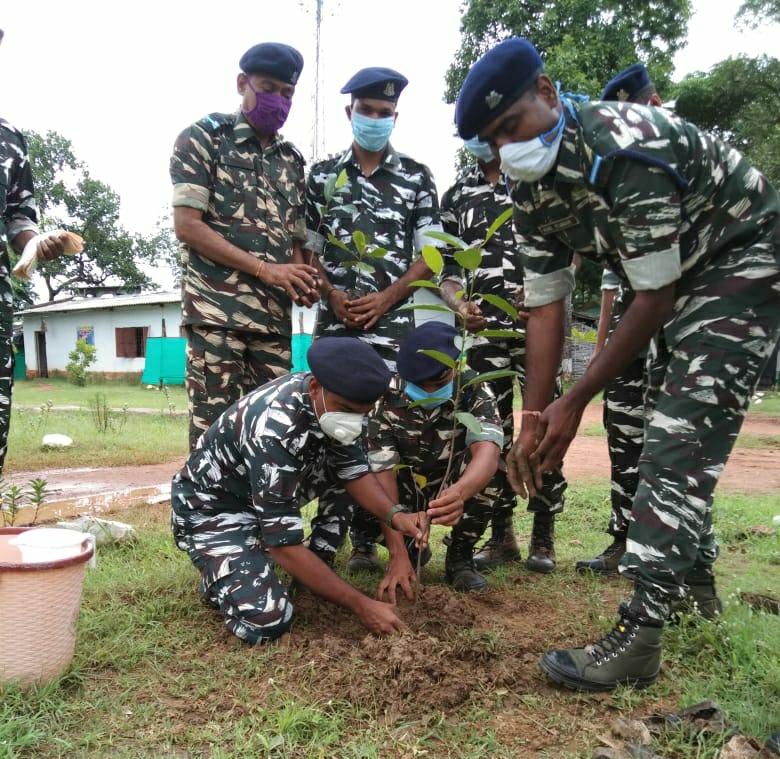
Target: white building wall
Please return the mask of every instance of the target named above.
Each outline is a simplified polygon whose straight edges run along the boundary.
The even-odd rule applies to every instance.
[[[180,337],[181,309],[179,302],[138,306],[130,306],[69,312],[50,312],[25,314],[23,327],[25,350],[25,361],[28,372],[38,373],[35,333],[45,327],[48,371],[64,371],[69,361],[68,355],[74,348],[81,329],[93,326],[97,360],[87,371],[114,373],[143,372],[145,358],[121,358],[116,356],[116,344],[115,329],[123,327],[148,328],[148,337],[163,337],[162,327],[164,318],[167,337]]]

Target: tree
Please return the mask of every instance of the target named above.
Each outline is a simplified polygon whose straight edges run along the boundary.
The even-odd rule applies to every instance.
[[[127,232],[119,222],[120,198],[108,185],[92,177],[84,164],[75,157],[70,141],[57,133],[49,131],[45,137],[33,132],[26,133],[30,160],[36,185],[36,196],[42,230],[62,228],[75,232],[84,238],[84,252],[73,257],[67,256],[41,265],[38,270],[46,285],[50,301],[62,293],[74,293],[78,288],[114,284],[127,291],[138,289],[156,289],[154,282],[139,269],[138,263],[159,262],[159,248],[163,246],[163,259],[170,250],[170,233],[166,241],[162,229],[147,237]]]
[[[553,80],[560,80],[563,89],[598,96],[606,82],[624,67],[639,60],[646,64],[652,78],[662,92],[669,86],[674,54],[685,44],[691,9],[690,0],[562,0],[553,4],[538,0],[463,0],[461,26],[461,45],[446,75],[446,101],[454,102],[468,69],[481,55],[498,42],[512,36],[526,36],[540,51],[547,71]]]
[[[737,24],[753,29],[765,24],[774,23],[780,23],[780,0],[744,0],[736,15]]]
[[[688,76],[680,83],[677,93],[675,109],[681,116],[727,141],[743,153],[776,186],[780,185],[780,60],[765,56],[754,58],[740,56],[722,61],[711,68],[708,73],[697,72]]]

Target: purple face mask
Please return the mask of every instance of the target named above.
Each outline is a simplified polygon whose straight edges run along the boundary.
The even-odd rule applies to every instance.
[[[279,94],[256,91],[247,79],[247,84],[255,95],[256,102],[251,110],[242,109],[243,114],[256,131],[265,137],[275,134],[283,125],[287,119],[291,106],[291,100],[286,98]]]

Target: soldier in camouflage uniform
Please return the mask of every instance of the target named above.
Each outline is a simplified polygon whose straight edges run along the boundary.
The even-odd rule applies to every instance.
[[[576,563],[576,571],[603,574],[617,573],[619,563],[626,549],[626,538],[634,496],[638,482],[638,469],[644,434],[644,368],[646,352],[643,348],[636,356],[604,389],[603,419],[607,434],[611,474],[611,502],[612,512],[607,532],[613,536],[613,541],[601,554],[590,560],[581,560]],[[627,102],[660,107],[662,102],[643,63],[636,63],[623,70],[606,85],[601,95],[601,100]],[[633,292],[627,283],[622,283],[619,277],[609,270],[605,270],[602,279],[602,299],[596,347],[594,354],[599,352],[633,299]]]
[[[475,568],[473,561],[474,546],[486,528],[494,501],[498,498],[505,477],[496,477],[503,437],[494,395],[488,384],[480,384],[463,388],[457,411],[471,414],[481,426],[479,433],[469,430],[453,418],[456,411],[453,399],[455,371],[420,350],[435,350],[457,361],[460,354],[458,329],[439,321],[428,321],[415,329],[401,344],[397,358],[398,373],[404,388],[391,388],[369,419],[368,443],[371,466],[391,499],[428,512],[435,524],[455,524],[445,560],[446,580],[457,590],[465,592],[481,591],[487,587],[487,581]],[[346,511],[326,506],[321,508],[312,524],[310,547],[319,554],[333,556],[344,538],[350,518],[360,519],[365,512],[349,503]],[[411,597],[417,555],[408,556],[406,551],[393,551],[385,578],[379,587],[378,596],[388,591],[391,602],[395,602],[395,590],[398,585]],[[362,528],[373,540],[378,538],[378,524],[374,518],[375,529],[365,522]],[[476,374],[467,371],[460,377],[464,384]],[[452,462],[446,485],[440,494],[451,456]],[[327,501],[341,505],[345,499],[334,498]]]
[[[336,576],[319,558],[302,544],[304,531],[301,508],[319,494],[325,484],[339,478],[357,502],[383,519],[403,547],[400,531],[414,539],[423,539],[416,517],[392,502],[370,471],[363,440],[364,416],[387,388],[391,374],[370,347],[355,340],[324,339],[312,346],[307,357],[313,373],[297,373],[274,380],[244,396],[213,423],[172,482],[172,530],[178,547],[187,553],[201,574],[200,590],[205,602],[221,612],[228,631],[253,645],[280,637],[291,626],[293,609],[288,592],[274,573],[275,563],[315,593],[354,612],[370,631],[382,634],[401,629],[402,623],[390,605],[372,600]]]
[[[318,254],[321,268],[321,300],[317,330],[318,335],[358,337],[372,345],[393,371],[398,344],[414,327],[414,311],[401,308],[409,303],[414,290],[410,283],[431,277],[431,272],[419,254],[425,244],[442,245],[425,234],[430,231],[441,231],[437,193],[431,173],[426,166],[395,150],[388,141],[395,122],[397,100],[408,79],[388,68],[369,68],[358,71],[340,91],[351,96],[351,104],[345,108],[354,136],[351,146],[339,156],[315,164],[310,171],[307,186],[307,223],[310,247]],[[375,544],[364,535],[354,533],[353,537],[354,555],[350,560],[349,569],[379,569]],[[367,259],[374,272],[350,264],[357,259],[352,234],[358,231],[363,233],[371,248],[380,247],[386,250],[384,257]],[[339,189],[324,215],[326,183],[335,179],[342,171],[346,171],[347,183]],[[329,235],[339,241],[339,246],[327,240]]]
[[[544,70],[539,54],[527,40],[514,37],[493,48],[470,70],[457,101],[456,119],[461,137],[479,136],[499,149],[505,171],[514,179],[515,223],[527,242],[522,251],[526,304],[529,308],[526,401],[529,410],[509,459],[510,479],[520,492],[539,487],[538,474],[560,463],[589,401],[650,339],[645,438],[621,573],[635,582],[633,597],[620,607],[620,620],[608,635],[587,647],[547,652],[541,666],[556,682],[581,690],[608,690],[623,682],[643,686],[656,679],[660,666],[662,628],[674,601],[685,596],[688,584],[709,584],[709,598],[716,598],[712,565],[718,553],[712,530],[713,492],[745,416],[754,385],[780,331],[780,200],[768,181],[734,149],[665,110],[624,103],[583,103],[559,94]],[[570,391],[548,405],[563,342],[563,298],[575,287],[571,265],[573,250],[600,261],[629,283],[636,295],[607,344]]]
[[[499,227],[482,249],[482,259],[471,284],[466,280],[464,270],[455,262],[453,248],[444,251],[445,266],[442,273],[440,288],[444,302],[465,318],[469,331],[492,330],[514,330],[520,336],[516,339],[501,337],[477,337],[468,355],[469,366],[478,373],[500,370],[515,371],[522,391],[525,384],[525,340],[523,323],[477,295],[473,301],[457,296],[472,287],[474,293],[498,296],[513,304],[522,294],[522,271],[516,254],[522,243],[510,220]],[[478,141],[467,141],[466,146],[478,159],[478,163],[470,166],[442,198],[442,223],[445,231],[472,245],[481,245],[491,225],[512,203],[506,181],[490,148]],[[554,533],[555,515],[563,510],[566,482],[560,467],[545,476],[543,489],[528,501],[528,509],[534,516],[526,566],[530,570],[546,573],[555,570]],[[474,559],[478,570],[521,559],[511,521],[517,498],[503,471],[498,472],[502,494],[494,502],[491,520],[491,537]],[[514,439],[514,379],[508,377],[491,380],[504,430],[503,456],[507,455]],[[558,385],[555,397],[561,395]]]
[[[170,166],[173,189],[174,227],[182,246],[182,311],[187,340],[186,384],[189,400],[191,449],[204,430],[241,395],[291,370],[291,299],[305,306],[318,299],[314,268],[304,263],[302,244],[305,239],[304,160],[296,148],[277,133],[287,116],[303,62],[298,51],[277,43],[262,43],[252,48],[241,57],[237,86],[243,102],[240,110],[231,114],[212,113],[184,130],[176,140]]]
[[[17,253],[21,253],[30,241],[39,234],[37,223],[37,209],[34,193],[32,171],[28,159],[26,142],[22,133],[0,117],[0,476],[3,469],[6,454],[10,421],[14,366],[14,357],[12,344],[13,328],[13,293],[11,281],[11,270],[7,244],[11,245]],[[38,254],[40,259],[49,260],[63,253],[64,246],[59,237],[54,236],[38,241]],[[4,33],[0,29],[0,43]]]

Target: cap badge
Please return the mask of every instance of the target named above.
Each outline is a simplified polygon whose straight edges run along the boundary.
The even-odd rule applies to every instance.
[[[393,82],[388,82],[384,88],[383,93],[385,96],[392,97],[395,95],[395,86]]]
[[[629,98],[629,94],[625,89],[621,88],[616,94],[618,101],[623,102],[627,101]]]
[[[299,76],[300,71],[293,71],[290,77],[290,83],[294,85],[296,84]]]
[[[489,109],[493,109],[500,103],[503,98],[503,94],[499,93],[493,89],[485,98],[485,101]]]

